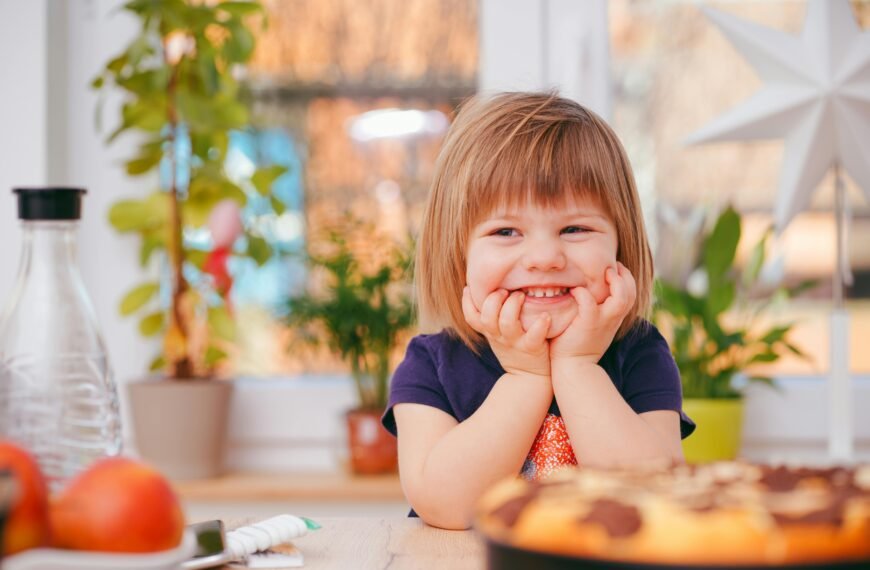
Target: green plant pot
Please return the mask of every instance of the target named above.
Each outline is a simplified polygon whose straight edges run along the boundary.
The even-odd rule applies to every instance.
[[[684,454],[687,462],[691,464],[733,459],[737,457],[740,447],[742,430],[744,403],[742,399],[690,399],[683,401],[683,411],[698,424],[696,431],[682,442]]]

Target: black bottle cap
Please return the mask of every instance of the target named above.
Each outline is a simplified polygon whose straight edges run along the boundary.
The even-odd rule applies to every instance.
[[[24,188],[14,188],[13,192],[18,195],[18,217],[22,220],[78,220],[81,216],[81,198],[86,192],[85,188],[62,187],[28,187]]]

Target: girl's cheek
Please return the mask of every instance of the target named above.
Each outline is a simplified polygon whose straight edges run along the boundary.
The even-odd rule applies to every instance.
[[[478,285],[474,283],[469,283],[469,289],[471,296],[472,301],[475,307],[480,310],[486,297],[486,293],[483,288]]]
[[[480,310],[483,304],[484,298],[479,291],[472,289],[472,293],[471,295],[474,306],[479,310]]]
[[[490,271],[485,267],[481,267],[466,273],[466,282],[469,288],[472,301],[479,311],[488,295],[497,290],[500,285],[500,281],[494,278],[495,271]]]

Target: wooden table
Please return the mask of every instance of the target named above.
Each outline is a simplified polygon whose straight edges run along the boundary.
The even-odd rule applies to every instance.
[[[173,482],[173,488],[182,499],[189,501],[275,501],[282,500],[333,501],[403,501],[404,497],[397,474],[362,476],[354,476],[344,471],[321,473],[234,473],[213,479]]]
[[[418,519],[406,518],[386,519],[364,518],[326,518],[317,520],[322,528],[294,541],[297,548],[302,551],[304,558],[304,568],[308,570],[343,570],[347,569],[372,570],[427,570],[432,569],[467,570],[483,570],[485,563],[483,540],[473,531],[448,531],[429,527]],[[240,520],[227,520],[228,530],[254,521]],[[280,545],[274,550],[281,551]]]

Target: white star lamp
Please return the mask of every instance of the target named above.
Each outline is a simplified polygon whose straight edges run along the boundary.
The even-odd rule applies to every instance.
[[[844,283],[851,283],[845,244],[846,195],[840,170],[845,169],[870,202],[870,32],[862,31],[855,18],[848,0],[809,0],[802,34],[797,36],[761,26],[709,8],[703,8],[705,15],[718,26],[764,81],[764,86],[754,95],[689,137],[686,142],[691,144],[732,140],[785,139],[784,156],[774,214],[777,229],[780,233],[796,215],[808,207],[813,193],[830,168],[834,168],[837,233],[837,269],[834,278],[834,307],[831,313],[831,377],[829,383],[829,456],[836,461],[853,461],[853,444],[851,384],[848,367],[848,315],[844,308]]]

